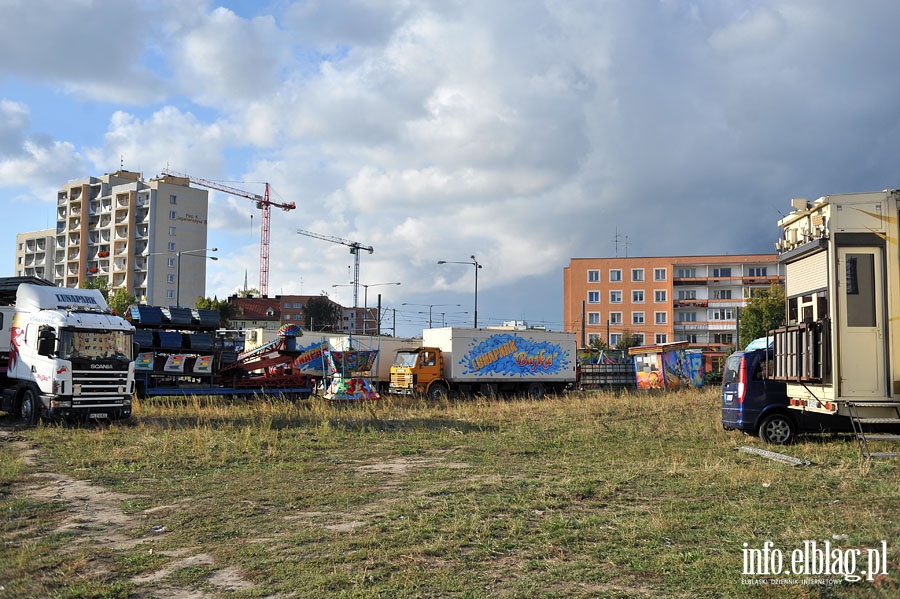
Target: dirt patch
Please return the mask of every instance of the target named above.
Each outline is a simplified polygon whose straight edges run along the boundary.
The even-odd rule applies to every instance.
[[[158,506],[137,514],[126,514],[121,507],[122,503],[135,498],[129,495],[113,492],[90,482],[57,473],[41,471],[36,467],[39,451],[13,430],[0,430],[0,441],[12,444],[26,467],[34,469],[22,483],[12,488],[12,493],[26,496],[40,501],[56,503],[64,508],[62,519],[51,534],[66,532],[75,535],[71,551],[84,546],[99,547],[115,552],[129,550],[144,543],[151,543],[166,532],[163,527],[147,525],[147,517],[171,509],[177,509],[177,505]],[[179,557],[153,572],[133,577],[128,582],[135,586],[134,597],[166,596],[175,599],[191,599],[207,597],[206,593],[196,589],[167,585],[164,580],[181,569],[197,565],[216,566],[215,558],[204,553],[181,556],[192,552],[184,548],[159,553],[168,557]],[[234,567],[217,569],[206,582],[225,591],[249,590],[255,585],[243,578],[239,569]],[[100,560],[90,560],[89,570],[80,574],[87,577],[107,575],[111,568]]]

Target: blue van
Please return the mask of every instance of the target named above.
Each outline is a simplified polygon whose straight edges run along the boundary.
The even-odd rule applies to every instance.
[[[724,430],[740,430],[751,435],[758,436],[767,443],[781,445],[792,443],[798,433],[815,432],[845,432],[853,430],[848,418],[838,416],[799,411],[788,408],[789,401],[786,392],[786,383],[771,379],[774,369],[774,352],[768,345],[754,342],[747,348],[758,348],[735,352],[727,358],[723,373],[721,418]]]

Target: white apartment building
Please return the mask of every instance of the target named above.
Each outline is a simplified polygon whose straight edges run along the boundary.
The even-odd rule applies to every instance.
[[[53,281],[55,269],[55,257],[56,229],[46,229],[27,233],[20,233],[16,235],[15,276],[22,277],[31,276]]]
[[[193,305],[197,298],[205,295],[207,252],[208,191],[190,187],[187,178],[166,176],[145,181],[139,173],[121,170],[113,174],[72,180],[66,183],[57,194],[57,225],[54,242],[53,269],[44,273],[44,277],[63,287],[78,287],[80,283],[102,277],[106,278],[112,291],[124,288],[141,302],[151,305]],[[27,251],[22,260],[27,267],[29,256]],[[38,259],[36,254],[31,261],[36,267]]]

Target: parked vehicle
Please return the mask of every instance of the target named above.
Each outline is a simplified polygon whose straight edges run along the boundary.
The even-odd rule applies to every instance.
[[[900,336],[900,218],[900,190],[823,196],[813,203],[801,198],[792,200],[792,212],[778,222],[783,234],[776,244],[780,262],[785,264],[786,325],[772,332],[775,340],[775,378],[784,381],[791,409],[851,419],[863,454],[869,457],[883,454],[868,451],[868,443],[873,437],[864,432],[868,425],[900,424],[900,347],[896,344]]]
[[[446,398],[450,393],[480,393],[486,395],[506,393],[520,393],[539,398],[547,392],[560,392],[576,384],[576,335],[572,333],[538,330],[472,329],[447,327],[423,330],[422,346],[398,350],[391,371],[390,392],[396,394],[424,394],[434,399]]]
[[[773,379],[774,350],[765,347],[734,352],[726,361],[723,373],[721,419],[724,430],[739,430],[751,435],[758,436],[767,443],[781,445],[792,443],[798,434],[818,432],[844,432],[852,430],[849,418],[827,416],[814,412],[802,412],[790,409],[785,382]]]
[[[132,353],[133,325],[112,313],[99,290],[58,288],[48,281],[31,277],[0,278],[0,322],[3,340],[0,344],[0,386],[2,390],[0,410],[17,414],[25,424],[35,424],[40,418],[51,419],[73,418],[118,420],[128,418],[131,414],[134,385],[134,365]]]

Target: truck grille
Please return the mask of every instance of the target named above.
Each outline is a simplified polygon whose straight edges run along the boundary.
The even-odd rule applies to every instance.
[[[74,370],[73,375],[73,405],[90,405],[96,407],[122,405],[122,401],[129,392],[127,371],[114,371]]]

